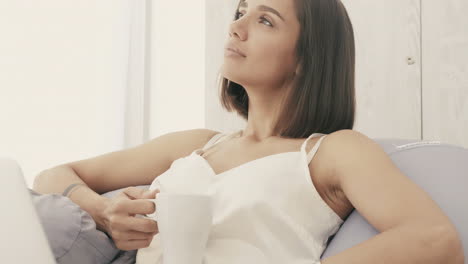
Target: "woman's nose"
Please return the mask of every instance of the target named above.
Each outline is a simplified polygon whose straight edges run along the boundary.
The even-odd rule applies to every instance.
[[[238,20],[231,23],[229,30],[229,36],[232,37],[236,37],[243,41],[246,40],[247,36],[247,33],[244,27],[246,25],[240,25],[244,22],[242,22]]]

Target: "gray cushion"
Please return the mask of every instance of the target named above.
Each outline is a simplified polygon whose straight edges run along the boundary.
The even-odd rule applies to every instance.
[[[67,197],[57,194],[40,194],[30,189],[29,190],[38,215],[47,237],[54,256],[56,259],[57,263],[70,264],[98,264],[102,263],[123,264],[135,263],[136,250],[126,251],[121,250],[116,247],[112,239],[105,233],[96,229],[96,224],[90,215]],[[119,189],[103,194],[103,196],[110,198],[120,193],[123,189]],[[144,189],[148,189],[149,185],[145,186],[136,186]]]
[[[468,252],[468,194],[465,189],[468,185],[468,150],[458,146],[437,142],[428,141],[393,139],[374,139],[384,150],[390,157],[397,167],[407,176],[420,187],[428,193],[450,219],[457,229],[460,234],[464,248],[465,256]],[[322,255],[322,259],[331,256],[362,242],[380,233],[374,228],[361,216],[357,210],[354,210],[342,225],[336,234],[330,241],[326,249]]]
[[[91,216],[68,198],[58,194],[48,194],[42,195],[30,189],[30,193],[37,212],[47,237],[54,256],[55,256],[57,263],[71,264],[76,263],[84,264],[99,263],[110,263],[120,253],[118,248],[116,248],[112,240],[103,232],[97,229],[94,221]]]

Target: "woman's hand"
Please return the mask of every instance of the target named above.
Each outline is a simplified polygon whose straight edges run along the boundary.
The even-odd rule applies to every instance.
[[[135,217],[136,214],[149,214],[155,212],[156,209],[154,203],[142,199],[154,199],[159,190],[154,190],[150,191],[141,189],[136,187],[128,187],[116,196],[110,200],[103,212],[103,230],[112,237],[117,248],[124,250],[132,250],[147,247],[149,246],[153,238],[159,231],[156,221],[148,219]]]

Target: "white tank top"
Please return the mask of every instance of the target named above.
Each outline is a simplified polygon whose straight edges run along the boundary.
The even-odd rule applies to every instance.
[[[320,196],[312,182],[308,166],[326,134],[314,133],[303,142],[299,151],[277,153],[253,160],[223,172],[216,174],[205,158],[201,156],[205,150],[215,144],[240,134],[242,130],[230,134],[217,134],[201,149],[197,149],[187,156],[175,160],[169,169],[154,180],[149,189],[161,189],[161,191],[178,193],[193,192],[187,188],[195,186],[203,186],[199,192],[213,196],[213,225],[207,244],[203,264],[262,264],[283,263],[294,264],[320,264],[320,258],[328,243],[330,237],[337,232],[343,221]],[[149,247],[137,250],[136,264],[163,264],[159,233],[153,239]],[[309,153],[306,153],[306,145],[309,139],[323,134]]]

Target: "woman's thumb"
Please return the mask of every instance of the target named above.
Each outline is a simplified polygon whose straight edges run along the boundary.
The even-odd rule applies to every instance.
[[[156,193],[160,192],[159,191],[158,189],[152,189],[154,190],[149,190],[145,191],[143,195],[145,198],[149,198],[151,199],[155,198]]]

